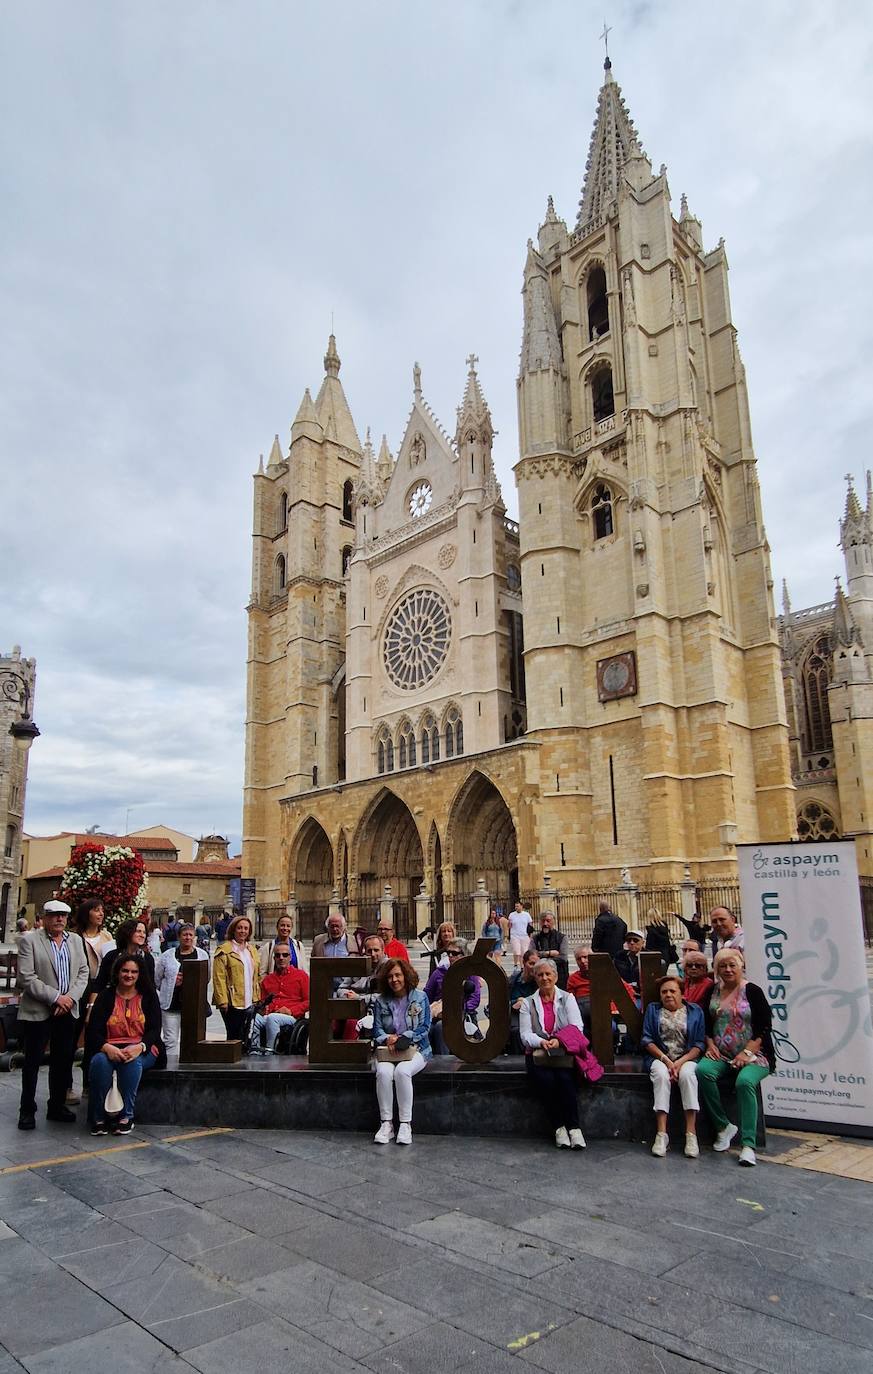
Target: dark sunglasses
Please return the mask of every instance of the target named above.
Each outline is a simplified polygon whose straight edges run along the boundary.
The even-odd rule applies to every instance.
[[[450,959],[463,957],[462,951],[453,950],[449,950],[447,953]]]

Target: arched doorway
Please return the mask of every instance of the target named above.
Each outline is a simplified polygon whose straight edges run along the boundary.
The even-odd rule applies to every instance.
[[[361,820],[354,848],[358,878],[358,921],[371,929],[378,915],[378,905],[386,883],[390,884],[394,900],[394,915],[398,933],[401,939],[415,933],[415,898],[423,881],[424,861],[421,840],[413,817],[407,805],[392,792],[385,790]]]
[[[292,849],[289,880],[289,890],[295,893],[298,903],[299,934],[310,939],[322,931],[328,912],[328,905],[333,887],[334,875],[333,849],[324,828],[310,816],[302,825]]]
[[[472,895],[481,877],[493,901],[506,912],[518,896],[518,860],[516,830],[509,807],[493,782],[480,772],[473,772],[462,786],[453,803],[447,829],[447,849],[454,873],[455,891],[454,901],[456,922],[466,929],[471,923],[471,914],[466,913],[466,905],[472,906]]]

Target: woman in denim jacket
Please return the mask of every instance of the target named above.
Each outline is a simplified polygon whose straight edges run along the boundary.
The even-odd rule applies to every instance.
[[[374,1004],[373,1044],[375,1053],[376,1091],[381,1121],[380,1127],[374,1138],[376,1143],[387,1144],[394,1138],[394,1096],[396,1092],[399,1123],[396,1143],[406,1146],[412,1142],[413,1077],[420,1071],[431,1056],[429,1037],[431,1018],[429,1000],[418,987],[418,974],[406,960],[387,959],[379,970],[377,985],[380,993]],[[409,1057],[392,1061],[378,1058],[379,1049],[402,1053],[407,1048],[412,1051]],[[395,1049],[401,1036],[400,1050]]]

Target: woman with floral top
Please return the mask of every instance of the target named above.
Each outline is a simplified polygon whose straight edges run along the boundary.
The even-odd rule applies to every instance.
[[[716,954],[713,966],[716,986],[705,1012],[706,1028],[706,1052],[696,1067],[704,1107],[717,1133],[713,1148],[720,1152],[728,1149],[739,1128],[725,1116],[717,1081],[726,1075],[735,1079],[741,1142],[739,1164],[750,1168],[756,1164],[755,1147],[757,1132],[757,1086],[775,1067],[771,1009],[761,988],[746,980],[743,953],[736,948],[724,947]]]
[[[396,1093],[399,1123],[396,1143],[403,1145],[412,1144],[413,1077],[424,1068],[431,1055],[429,1032],[431,1021],[430,1005],[424,992],[418,988],[418,975],[409,963],[400,959],[387,959],[380,968],[377,977],[378,996],[373,1006],[373,1042],[375,1058],[376,1088],[381,1124],[374,1138],[375,1143],[388,1144],[394,1137],[394,1097]]]
[[[641,1040],[644,1054],[644,1067],[648,1069],[653,1087],[656,1134],[651,1154],[663,1158],[669,1146],[668,1117],[672,1085],[678,1085],[685,1114],[685,1156],[695,1158],[700,1154],[695,1127],[699,1106],[697,1078],[695,1064],[705,1050],[705,1030],[704,1017],[700,1007],[683,1001],[679,978],[665,975],[658,983],[659,1001],[650,1003],[646,1009]]]

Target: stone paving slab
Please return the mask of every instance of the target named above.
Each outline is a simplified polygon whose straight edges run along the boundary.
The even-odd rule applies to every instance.
[[[122,1374],[282,1370],[329,1374],[523,1374],[523,1368],[608,1374],[793,1374],[869,1374],[873,1361],[873,1183],[801,1167],[737,1169],[735,1154],[653,1160],[644,1148],[598,1142],[581,1155],[564,1154],[539,1141],[459,1140],[417,1134],[412,1149],[375,1147],[368,1135],[137,1128],[135,1151],[41,1120],[30,1138],[15,1131],[17,1075],[0,1084],[0,1166],[0,1374],[26,1370],[83,1374],[110,1367]]]

